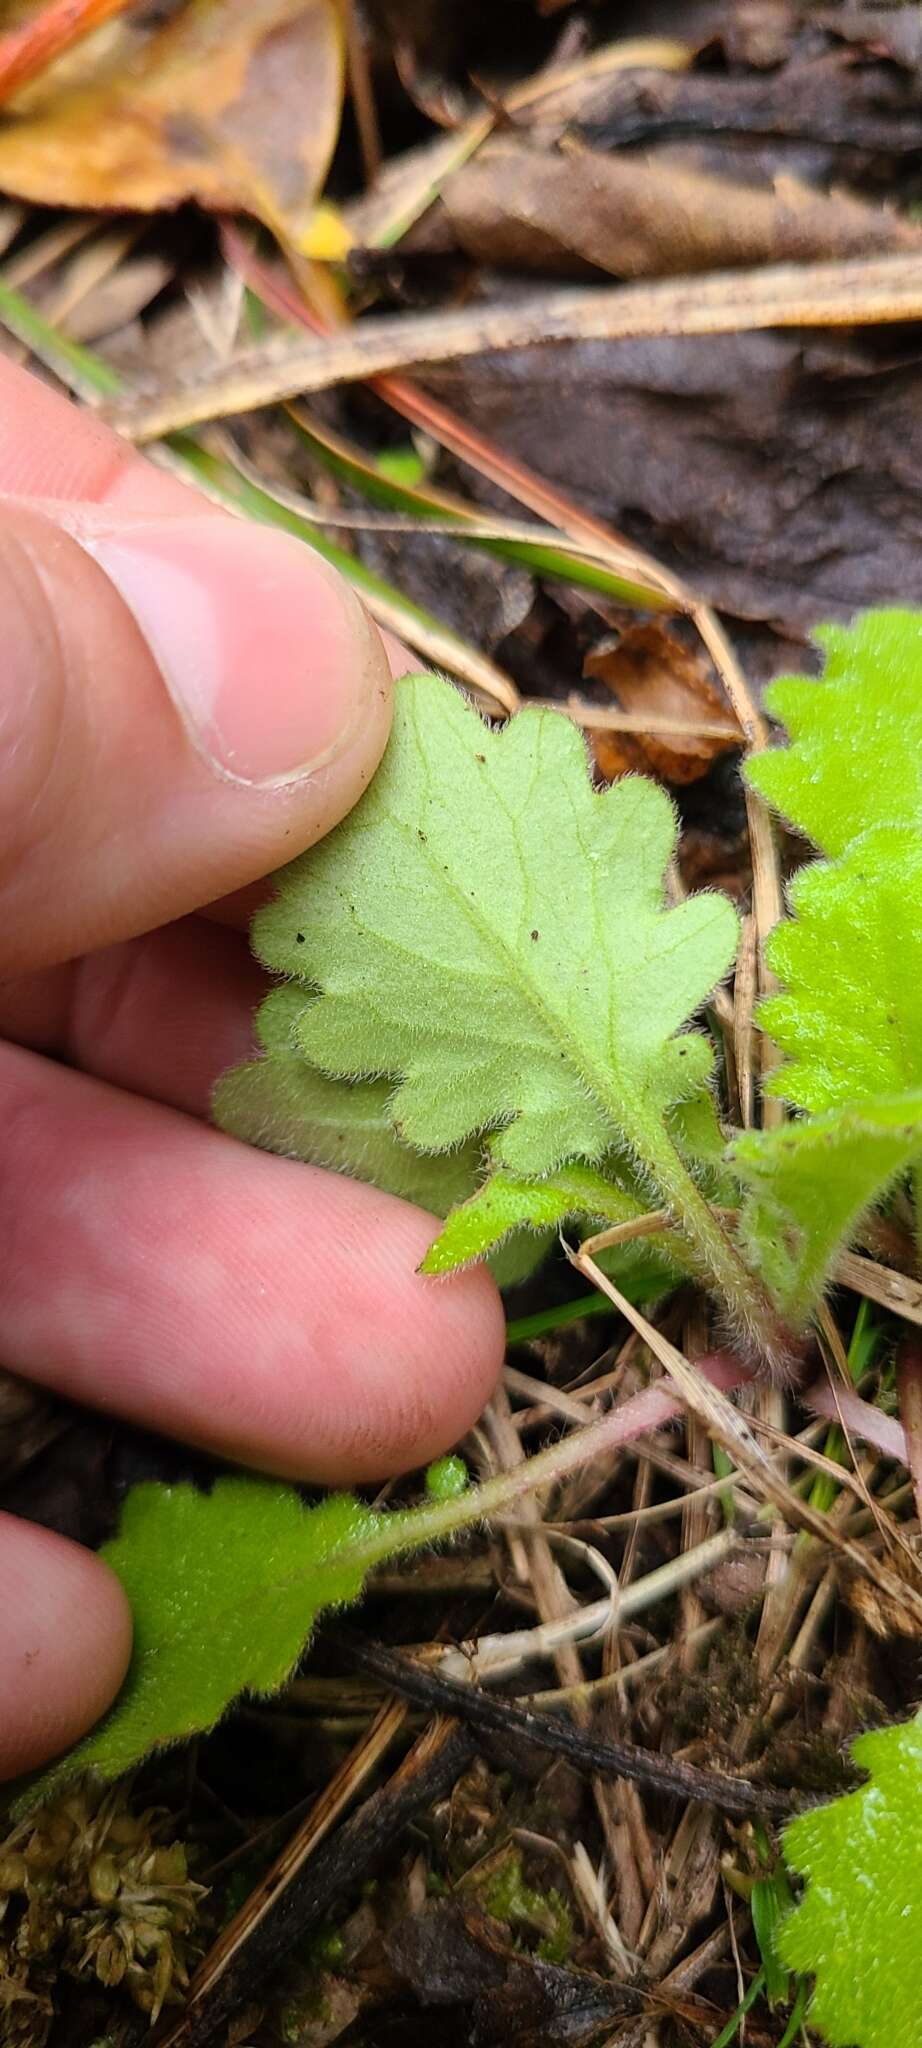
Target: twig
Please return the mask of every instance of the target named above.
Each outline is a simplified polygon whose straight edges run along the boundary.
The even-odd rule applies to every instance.
[[[376,1768],[405,1720],[405,1709],[394,1703],[380,1711],[359,1743],[331,1779],[239,1911],[223,1929],[193,1978],[188,2003],[192,2006],[205,2001],[238,1954],[247,1947],[257,1927],[314,1852],[364,1782]]]
[[[241,356],[228,372],[178,376],[170,389],[106,407],[113,424],[130,438],[143,442],[207,421],[420,363],[453,361],[484,353],[586,339],[608,340],[663,335],[712,334],[784,327],[890,324],[922,317],[922,258],[902,254],[817,264],[771,266],[662,283],[545,291],[502,304],[443,312],[374,317],[322,339],[302,341],[283,334]]]
[[[417,1812],[446,1794],[475,1757],[477,1744],[470,1730],[442,1721],[419,1740],[394,1776],[368,1799],[317,1852],[256,1924],[245,1946],[234,1957],[210,1996],[187,2006],[182,2016],[156,2037],[159,2048],[204,2048],[295,1946],[320,1923],[381,1852],[392,1847],[395,1838]]]
[[[386,1647],[338,1629],[324,1629],[324,1640],[352,1663],[373,1674],[400,1693],[429,1708],[448,1713],[480,1730],[507,1737],[512,1736],[567,1759],[583,1771],[626,1778],[686,1800],[701,1801],[738,1814],[787,1814],[797,1806],[796,1795],[704,1769],[629,1744],[596,1740],[562,1719],[538,1715],[527,1708],[436,1673]]]
[[[798,1496],[759,1448],[745,1420],[713,1383],[703,1377],[636,1308],[587,1256],[568,1250],[569,1259],[600,1291],[607,1294],[681,1388],[686,1403],[705,1423],[711,1435],[734,1457],[741,1470],[788,1520],[836,1549],[842,1559],[863,1578],[869,1577],[909,1634],[922,1633],[922,1593],[917,1586],[908,1584],[862,1545],[841,1534],[832,1518]],[[835,1468],[839,1485],[847,1484],[843,1468]]]
[[[897,1360],[897,1376],[901,1414],[905,1435],[908,1466],[912,1483],[917,1512],[922,1520],[922,1339],[907,1335],[900,1347]]]

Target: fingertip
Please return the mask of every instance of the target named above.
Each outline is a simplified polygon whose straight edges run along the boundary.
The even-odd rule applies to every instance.
[[[329,1470],[328,1480],[375,1481],[417,1468],[456,1445],[476,1421],[495,1389],[505,1354],[505,1318],[499,1291],[485,1265],[444,1276],[421,1275],[419,1265],[440,1226],[437,1220],[404,1203],[367,1191],[378,1212],[373,1300],[367,1311],[376,1342],[371,1359],[366,1348],[343,1359],[347,1379],[344,1407],[352,1422],[341,1452],[342,1470]]]
[[[132,522],[120,529],[94,507],[68,507],[51,516],[9,499],[0,506],[0,605],[4,634],[0,687],[0,900],[7,971],[23,973],[150,929],[255,882],[327,833],[360,800],[387,743],[392,708],[390,668],[377,630],[351,589],[318,555],[289,535],[214,515]]]
[[[132,1621],[126,1596],[118,1579],[103,1560],[55,1533],[0,1512],[0,1560],[4,1589],[0,1630],[0,1780],[27,1772],[69,1749],[104,1713],[123,1681],[131,1653]]]
[[[417,1270],[439,1226],[434,1218],[396,1197],[320,1168],[260,1152],[167,1109],[157,1108],[9,1048],[0,1062],[0,1107],[6,1110],[6,1140],[0,1186],[0,1240],[6,1253],[0,1302],[0,1335],[10,1369],[235,1460],[295,1479],[347,1485],[409,1470],[449,1447],[472,1425],[495,1384],[503,1357],[504,1323],[498,1293],[484,1269],[434,1279]],[[91,1142],[94,1167],[90,1188],[85,1164]]]

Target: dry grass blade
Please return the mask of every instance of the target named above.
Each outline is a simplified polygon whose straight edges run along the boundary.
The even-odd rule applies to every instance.
[[[836,1276],[841,1283],[911,1323],[922,1326],[922,1282],[856,1253],[849,1252],[842,1255],[837,1263]]]
[[[653,714],[633,713],[595,704],[572,693],[563,701],[530,697],[529,703],[545,704],[550,708],[563,712],[587,732],[616,732],[678,739],[699,740],[706,739],[737,745],[741,744],[741,734],[736,726],[725,720],[690,720]]]
[[[612,1620],[612,1601],[608,1598],[593,1602],[557,1620],[545,1620],[531,1628],[483,1635],[438,1654],[438,1668],[453,1677],[492,1683],[516,1677],[526,1664],[541,1658],[557,1658],[562,1647],[595,1641]],[[618,1591],[617,1620],[619,1626],[674,1596],[738,1552],[744,1540],[734,1529],[722,1529],[692,1550],[686,1550]],[[582,1682],[579,1672],[564,1678],[565,1688],[578,1690]]]
[[[907,1634],[922,1635],[922,1587],[908,1583],[876,1558],[870,1549],[841,1534],[831,1517],[818,1511],[781,1477],[771,1459],[763,1452],[745,1418],[721,1392],[692,1367],[687,1359],[653,1326],[592,1261],[580,1251],[570,1251],[571,1262],[619,1308],[675,1382],[687,1404],[765,1498],[779,1509],[785,1520],[832,1546],[861,1578],[870,1580],[890,1616],[900,1616]],[[841,1467],[835,1473],[841,1483]]]
[[[450,1791],[477,1751],[469,1732],[441,1718],[430,1724],[391,1777],[364,1802],[301,1868],[253,1929],[245,1948],[236,1952],[208,1995],[187,2006],[157,2048],[204,2048],[204,2044],[226,2036],[227,2022],[271,1973],[275,1973],[291,1948],[325,1920],[344,1894],[360,1879],[375,1856],[390,1845],[410,1818]]]
[[[892,323],[922,318],[922,256],[896,256],[801,266],[775,266],[652,285],[543,292],[507,305],[372,319],[322,340],[301,342],[282,335],[249,352],[219,376],[193,374],[166,391],[108,407],[108,416],[119,431],[140,443],[220,417],[428,362],[443,362],[488,352],[583,339],[605,340],[666,335],[710,335],[776,327],[843,326]]]
[[[289,1884],[378,1765],[405,1721],[407,1709],[401,1702],[392,1700],[378,1712],[370,1728],[336,1773],[247,1900],[222,1931],[193,1978],[188,1995],[187,2011],[206,2000],[233,1959],[241,1950],[284,1888]],[[169,2033],[161,2046],[168,2048],[173,2035]]]
[[[907,1455],[917,1512],[922,1521],[922,1340],[908,1336],[900,1349],[897,1366],[897,1375],[901,1415],[907,1446]]]

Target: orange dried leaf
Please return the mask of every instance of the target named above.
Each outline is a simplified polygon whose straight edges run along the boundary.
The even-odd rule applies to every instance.
[[[48,95],[30,92],[29,111],[0,122],[0,189],[40,204],[155,211],[194,198],[211,209],[245,209],[301,242],[338,133],[343,91],[342,37],[336,0],[192,0],[128,58],[124,44],[103,45],[98,75],[62,89],[50,75]]]
[[[648,772],[672,784],[688,784],[702,777],[718,755],[742,746],[724,698],[709,675],[703,659],[660,622],[650,622],[603,641],[585,658],[584,674],[607,684],[625,713],[651,717],[651,733],[609,731],[592,734],[598,770],[609,782],[628,772]],[[672,733],[655,730],[673,720],[677,729]]]

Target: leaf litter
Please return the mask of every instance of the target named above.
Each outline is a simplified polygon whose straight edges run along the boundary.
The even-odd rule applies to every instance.
[[[98,343],[129,385],[154,376],[172,404],[191,351],[228,413],[249,472],[348,516],[365,502],[347,477],[324,481],[281,406],[247,413],[241,274],[163,213],[188,198],[265,221],[289,254],[288,288],[317,319],[317,198],[343,216],[334,292],[367,317],[509,306],[503,348],[422,375],[405,351],[390,378],[319,389],[303,403],[372,464],[408,450],[418,481],[462,498],[473,521],[553,517],[555,545],[582,522],[674,592],[676,627],[531,564],[529,587],[499,594],[492,629],[475,593],[463,629],[525,695],[576,708],[605,774],[655,773],[680,801],[680,854],[749,877],[725,673],[682,622],[716,602],[757,679],[804,664],[804,639],[820,619],[921,596],[913,508],[918,377],[909,325],[871,326],[876,251],[917,247],[911,164],[920,142],[913,8],[802,10],[774,4],[682,8],[673,41],[632,50],[612,10],[525,8],[531,77],[505,44],[493,9],[450,20],[423,0],[401,16],[373,4],[358,20],[391,169],[425,124],[433,165],[418,161],[376,236],[362,227],[363,171],[340,100],[341,27],[320,5],[237,10],[216,4],[111,24],[35,78],[0,127],[0,187],[15,200],[127,212],[125,249],[69,275],[51,243],[18,283],[65,338]],[[306,1669],[276,1701],[250,1705],[194,1750],[147,1767],[143,1789],[181,1821],[192,1874],[213,1888],[199,1916],[206,1939],[241,1897],[233,2011],[254,2041],[375,2038],[413,2039],[425,2004],[475,2039],[718,2040],[751,1987],[747,2040],[778,2043],[785,2029],[758,1991],[779,1983],[745,1902],[765,1880],[765,1844],[687,1801],[584,1777],[510,1739],[443,1766],[433,1723],[418,1707],[373,1750],[388,1812],[414,1821],[383,1856],[362,1751],[387,1689],[355,1678],[321,1636]],[[842,1421],[847,1435],[811,1481],[831,1487],[852,1442],[865,1494],[843,1485],[829,1515],[842,1547],[726,1465],[626,1315],[569,1317],[576,1281],[559,1259],[509,1297],[513,1323],[538,1315],[546,1329],[515,1347],[507,1383],[466,1451],[472,1471],[495,1478],[581,1414],[657,1394],[670,1416],[441,1558],[454,1590],[426,1592],[426,1566],[370,1594],[357,1626],[434,1655],[485,1636],[519,1642],[503,1681],[515,1696],[550,1690],[576,1723],[699,1763],[829,1795],[856,1781],[846,1742],[860,1727],[906,1718],[913,1704],[912,1581],[901,1607],[890,1529],[914,1533],[895,1410],[895,1319],[879,1308],[880,1349],[819,1422],[809,1407],[756,1412],[751,1424],[774,1473],[805,1473]],[[551,352],[516,340],[515,299],[570,266],[666,280],[666,331],[638,339],[582,339],[578,327]],[[3,1501],[87,1533],[87,1512],[64,1425],[15,1403]],[[254,1899],[293,1888],[283,1845],[308,1802],[306,1872],[317,1869],[316,1958],[291,1961],[281,1936],[257,1969]],[[193,1465],[86,1421],[80,1457],[92,1441],[111,1517],[128,1476],[185,1486]],[[706,273],[745,263],[728,334],[695,338],[680,294],[696,259]],[[346,556],[411,590],[423,541],[340,528]],[[824,1031],[824,989],[801,987],[778,1089],[792,1091]],[[656,1296],[650,1326],[689,1359],[702,1354],[701,1308],[687,1291]],[[762,265],[796,263],[790,333],[754,331]],[[798,919],[823,918],[821,867],[795,887],[796,920],[775,940],[770,963],[793,990]],[[817,264],[849,258],[851,328],[822,334]],[[329,1098],[300,1105],[333,1159],[357,1155]],[[913,1283],[908,1244],[894,1261],[849,1253],[861,1285]],[[215,1968],[208,1992],[172,2021],[191,2048],[232,1977]],[[239,296],[220,351],[195,295],[218,286]],[[579,1533],[616,1583],[625,1611],[616,1623],[585,1560],[560,1540]],[[834,1334],[843,1358],[868,1312],[846,1291],[833,1297]],[[12,263],[31,255],[49,221],[10,216]],[[571,1916],[567,1951],[551,1962],[541,1953],[557,1895]],[[292,323],[264,299],[258,325],[274,347],[292,346]],[[795,1973],[817,1956],[795,1916],[783,1963]],[[372,1082],[361,1146],[382,1142],[381,1089]],[[863,2023],[822,2004],[814,2011],[834,2043]],[[821,1872],[823,1845],[791,1833],[791,1862]],[[891,793],[910,776],[912,749],[898,720]],[[580,1635],[580,1612],[594,1601],[609,1617],[598,1642]],[[87,2010],[54,1985],[53,1996],[75,2040]],[[520,1860],[520,1890],[490,1882],[511,1845]],[[732,1594],[713,1545],[722,1536],[744,1572]],[[610,207],[596,189],[636,208],[631,248]],[[327,1792],[353,1769],[354,1823]],[[110,1996],[92,2031],[133,2025]],[[200,462],[231,491],[205,431]],[[669,717],[703,729],[698,741],[658,729]],[[862,783],[861,739],[837,758]],[[142,115],[147,133],[134,185],[127,178]],[[640,723],[592,728],[592,709]],[[787,868],[804,852],[794,835],[781,842]],[[93,211],[66,231],[93,237]],[[438,614],[438,575],[421,598]]]

